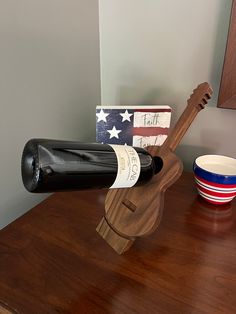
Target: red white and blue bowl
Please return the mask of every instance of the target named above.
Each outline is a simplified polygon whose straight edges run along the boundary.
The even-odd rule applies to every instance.
[[[218,205],[227,203],[231,201],[236,195],[236,159],[230,157],[219,155],[204,155],[197,158],[196,159],[193,167],[195,180],[198,192],[205,200],[213,204],[217,204]]]

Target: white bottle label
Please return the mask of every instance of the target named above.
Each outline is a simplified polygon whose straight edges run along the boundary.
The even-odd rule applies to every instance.
[[[137,182],[141,171],[141,165],[140,160],[138,154],[134,148],[130,146],[122,145],[110,145],[113,149],[115,152],[117,159],[118,169],[116,178],[113,184],[110,188],[123,188],[130,187],[134,186]]]

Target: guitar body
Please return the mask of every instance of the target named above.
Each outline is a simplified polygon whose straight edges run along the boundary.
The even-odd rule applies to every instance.
[[[151,146],[146,148],[152,156],[158,156],[162,158],[163,162],[163,168],[151,181],[143,186],[129,188],[115,189],[111,189],[107,194],[105,201],[105,215],[101,221],[97,228],[98,233],[111,245],[116,252],[120,254],[126,251],[133,243],[136,237],[144,236],[153,232],[158,226],[160,222],[164,205],[164,196],[166,189],[172,185],[181,175],[183,170],[183,166],[182,161],[173,153],[176,147],[199,111],[204,108],[204,106],[210,98],[212,91],[207,83],[201,83],[188,100],[188,105],[178,121],[175,127],[164,143],[161,147]]]
[[[164,194],[167,188],[173,184],[181,175],[183,168],[181,160],[174,154],[170,152],[162,154],[160,146],[159,153],[155,150],[155,155],[161,156],[164,162],[161,172],[155,176],[153,178],[150,182],[143,186],[124,189],[110,189],[106,197],[105,204],[105,216],[111,227],[119,234],[125,237],[137,237],[146,235],[152,232],[158,225],[161,219],[162,211],[164,203]],[[151,147],[147,149],[152,155],[152,149]]]

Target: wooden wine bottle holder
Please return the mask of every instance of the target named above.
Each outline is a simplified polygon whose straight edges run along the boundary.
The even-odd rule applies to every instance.
[[[145,236],[153,232],[158,226],[161,220],[164,203],[164,194],[167,188],[171,186],[180,176],[183,170],[183,166],[182,162],[174,153],[177,146],[198,113],[205,105],[211,97],[212,90],[208,83],[204,82],[198,86],[188,100],[186,108],[173,129],[162,146],[150,146],[146,148],[152,156],[158,156],[162,158],[163,162],[163,167],[160,173],[154,176],[150,182],[143,186],[120,189],[111,189],[107,194],[105,201],[105,215],[100,222],[96,230],[117,253],[121,254],[129,249],[137,237]]]

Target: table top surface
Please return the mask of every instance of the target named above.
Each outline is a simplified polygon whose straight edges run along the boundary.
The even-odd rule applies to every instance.
[[[106,190],[60,193],[54,194],[31,210],[26,214],[0,231],[0,303],[4,312],[0,308],[0,313],[22,313],[26,314],[57,313],[187,313],[236,313],[236,203],[215,207],[205,202],[196,194],[192,174],[184,173],[180,179],[166,192],[164,212],[160,226],[153,234],[136,240],[131,249],[122,255],[118,255],[99,235],[95,230],[104,213],[104,201]]]

